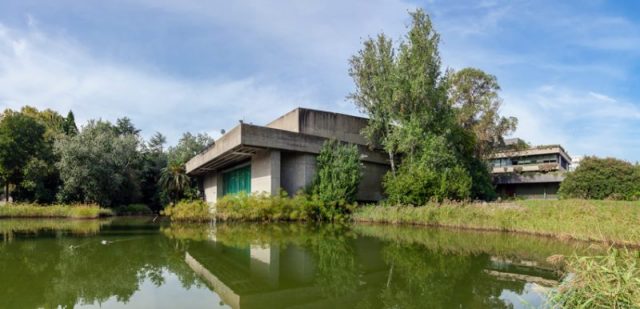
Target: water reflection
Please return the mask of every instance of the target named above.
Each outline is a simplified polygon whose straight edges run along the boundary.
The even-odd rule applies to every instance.
[[[597,249],[540,238],[491,233],[476,233],[429,229],[358,225],[350,227],[334,225],[266,224],[170,225],[145,219],[127,220],[118,219],[112,222],[91,221],[86,230],[69,221],[33,222],[28,229],[17,229],[28,224],[0,220],[0,230],[10,234],[0,246],[0,308],[56,308],[93,307],[112,308],[121,306],[179,308],[220,307],[247,308],[525,308],[540,306],[544,303],[542,292],[557,280],[553,265],[546,262],[546,257],[553,254],[587,253]]]

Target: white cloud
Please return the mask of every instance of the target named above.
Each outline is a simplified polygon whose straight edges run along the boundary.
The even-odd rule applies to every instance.
[[[582,91],[571,88],[546,85],[531,90],[514,93],[508,92],[504,94],[505,105],[503,110],[505,114],[518,117],[519,121],[518,131],[513,135],[521,137],[534,144],[549,144],[556,143],[563,144],[569,152],[575,155],[592,155],[621,157],[630,160],[638,159],[634,156],[640,151],[640,142],[635,137],[638,133],[638,129],[635,124],[640,120],[640,106],[603,94],[591,91]]]
[[[273,84],[255,77],[250,77],[234,80],[225,79],[197,81],[177,79],[160,72],[144,71],[95,58],[80,45],[67,38],[59,37],[50,37],[34,28],[20,32],[0,24],[0,108],[18,108],[24,105],[31,105],[40,108],[51,108],[64,114],[69,110],[73,110],[80,125],[90,118],[100,118],[111,120],[127,115],[149,136],[156,130],[168,135],[173,142],[184,131],[201,131],[216,132],[220,129],[233,127],[239,119],[259,123],[264,123],[282,113],[299,105],[310,106],[314,104],[304,89],[288,89],[286,85]]]

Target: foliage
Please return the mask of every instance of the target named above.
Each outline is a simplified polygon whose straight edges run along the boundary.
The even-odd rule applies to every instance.
[[[140,160],[138,149],[139,143],[137,136],[130,134],[120,135],[111,123],[103,121],[90,121],[78,135],[61,139],[55,145],[56,154],[61,158],[57,164],[63,184],[61,194],[61,201],[80,201],[94,203],[107,207],[130,203],[140,197],[139,178],[138,168]]]
[[[213,215],[211,212],[209,204],[202,200],[183,200],[174,205],[168,206],[160,213],[169,217],[174,221],[203,222],[212,221]]]
[[[10,167],[0,168],[0,178],[4,177],[5,191],[10,187],[14,188],[10,194],[16,201],[34,201],[42,203],[50,203],[54,201],[60,182],[58,170],[55,166],[56,157],[53,153],[54,142],[66,134],[65,125],[75,125],[72,119],[65,118],[56,112],[48,109],[40,111],[30,106],[24,106],[20,111],[6,110],[0,117],[0,165],[10,165]]]
[[[356,195],[362,175],[359,150],[355,145],[351,145],[343,144],[335,140],[327,140],[323,145],[317,158],[317,171],[314,177],[311,189],[312,194],[317,196],[320,200],[327,204],[332,202],[341,201],[348,203],[353,203],[356,199]]]
[[[311,208],[318,207],[321,203],[317,200],[313,201],[303,194],[299,194],[290,199],[285,191],[281,191],[278,195],[272,196],[264,193],[258,194],[249,194],[243,193],[226,195],[217,201],[215,206],[216,210],[215,214],[218,219],[233,221],[278,221],[301,220],[306,220],[310,219],[309,215]]]
[[[215,142],[208,134],[204,133],[200,133],[195,135],[189,132],[187,132],[182,135],[176,146],[169,148],[168,153],[168,158],[169,162],[174,162],[184,164],[190,159],[201,152]]]
[[[45,206],[33,204],[13,204],[0,207],[0,218],[81,218],[86,219],[91,218],[95,218],[113,215],[112,210],[101,208],[99,206],[90,204],[80,205],[55,205]]]
[[[449,102],[456,110],[456,118],[459,125],[466,130],[472,132],[476,140],[474,149],[476,157],[485,159],[497,149],[504,146],[503,137],[513,132],[517,124],[517,119],[513,117],[506,118],[499,115],[499,111],[502,101],[498,94],[500,87],[495,76],[486,73],[476,68],[466,68],[449,74]]]
[[[190,186],[191,182],[189,177],[186,173],[184,165],[176,162],[170,162],[166,167],[162,169],[161,174],[159,181],[160,187],[169,193],[169,197],[172,204],[175,204],[176,200],[178,200],[186,189]]]
[[[610,244],[631,245],[640,246],[640,229],[637,223],[640,219],[640,204],[636,202],[580,200],[525,200],[514,203],[490,203],[485,205],[478,203],[452,203],[439,204],[431,203],[421,207],[401,206],[369,206],[359,207],[352,215],[353,220],[360,222],[369,222],[439,226],[474,229],[521,232],[559,238],[601,242]]]
[[[421,9],[411,13],[412,22],[408,32],[395,49],[393,41],[382,34],[364,41],[364,47],[350,61],[351,67],[349,72],[356,85],[356,91],[348,97],[370,118],[369,124],[363,132],[372,148],[382,147],[388,154],[392,170],[385,178],[385,187],[391,201],[421,204],[430,200],[478,198],[491,200],[495,195],[486,163],[487,154],[497,145],[503,143],[502,136],[511,132],[515,127],[515,119],[499,117],[498,112],[501,101],[497,94],[499,87],[494,77],[476,69],[465,69],[457,73],[449,72],[443,74],[438,48],[440,37],[434,28],[428,15]],[[420,181],[411,182],[416,176]],[[444,159],[446,164],[439,163]]]
[[[149,215],[153,214],[153,211],[147,205],[143,204],[130,204],[128,205],[124,205],[120,206],[115,209],[115,213],[118,215]]]
[[[638,308],[640,304],[640,256],[638,251],[620,250],[611,248],[606,256],[573,256],[568,263],[568,271],[570,272],[560,286],[551,293],[550,303],[561,308]]]
[[[278,221],[343,221],[349,219],[349,215],[355,208],[355,204],[350,204],[343,201],[335,201],[325,202],[316,195],[309,195],[301,192],[290,198],[287,193],[281,190],[279,194],[274,196],[262,193],[258,194],[248,194],[244,193],[227,195],[216,201],[216,218],[227,221],[265,221],[269,222]]]
[[[33,162],[39,160],[40,154],[45,145],[44,136],[46,128],[42,125],[32,118],[23,114],[7,110],[4,114],[0,123],[0,174],[6,187],[5,190],[7,194],[9,184],[19,186],[25,177],[25,170],[29,165],[32,167],[40,162]]]
[[[566,178],[560,185],[559,194],[562,198],[606,199],[621,200],[636,200],[640,198],[640,166],[632,164],[628,162],[612,158],[585,157],[575,171],[568,174]]]
[[[470,194],[472,180],[468,173],[459,163],[454,155],[446,150],[447,146],[443,138],[434,138],[427,142],[429,146],[419,158],[405,160],[398,171],[397,175],[387,174],[384,180],[384,187],[388,195],[389,203],[419,205],[429,200],[442,201],[446,199],[462,200],[468,198]]]

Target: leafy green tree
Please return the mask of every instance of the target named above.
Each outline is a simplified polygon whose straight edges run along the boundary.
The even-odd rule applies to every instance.
[[[159,184],[165,191],[169,193],[169,197],[172,205],[174,205],[179,198],[183,196],[185,191],[191,186],[191,181],[189,177],[186,173],[184,165],[174,161],[171,161],[166,167],[162,169],[161,175],[159,180]]]
[[[139,199],[140,195],[138,167],[140,159],[138,150],[139,144],[138,138],[132,134],[120,135],[111,123],[103,121],[90,121],[77,136],[62,138],[55,144],[55,151],[61,160],[57,163],[63,183],[60,199],[68,201],[73,200],[88,202],[93,202],[109,207],[127,204]]]
[[[496,91],[500,90],[495,77],[474,69],[465,69],[457,73],[450,71],[443,73],[439,50],[440,36],[435,30],[428,15],[420,8],[411,14],[411,24],[408,32],[395,48],[392,41],[383,34],[365,41],[363,49],[351,58],[350,74],[356,84],[356,91],[348,97],[371,119],[369,125],[363,132],[372,147],[381,147],[388,153],[392,172],[385,177],[385,187],[391,201],[419,204],[431,200],[478,198],[490,199],[495,195],[486,160],[497,145],[503,144],[503,136],[515,129],[516,119],[500,117],[498,113],[501,101]]]
[[[29,164],[33,165],[34,160],[37,160],[40,153],[45,146],[44,135],[47,129],[31,117],[10,110],[4,111],[0,124],[0,176],[3,180],[6,200],[8,201],[10,192],[9,191],[10,184],[19,187],[25,175],[24,170]]]
[[[498,94],[500,87],[495,76],[486,73],[478,69],[472,68],[466,68],[449,75],[449,102],[456,110],[456,119],[462,128],[473,133],[475,140],[475,157],[485,159],[497,149],[504,146],[504,136],[511,134],[517,127],[517,118],[500,116],[499,111],[503,101]]]
[[[640,198],[640,167],[625,161],[612,158],[585,157],[580,163],[579,167],[575,171],[568,173],[565,179],[560,186],[559,193],[560,197],[565,198],[602,199],[629,200],[636,200]]]
[[[185,132],[182,136],[175,147],[170,147],[168,151],[168,155],[169,161],[174,162],[178,162],[183,164],[202,151],[214,143],[214,140],[208,134],[204,133],[200,133],[195,135],[189,132]]]
[[[317,171],[311,187],[311,193],[323,202],[324,206],[320,211],[319,216],[332,220],[336,217],[347,212],[345,205],[355,202],[358,188],[362,175],[359,151],[355,145],[349,145],[341,143],[335,140],[328,140],[324,144],[317,158]]]
[[[165,203],[167,198],[166,192],[159,184],[162,169],[166,167],[168,161],[166,152],[164,150],[164,144],[166,143],[166,139],[161,133],[156,132],[151,138],[142,151],[142,161],[140,170],[140,174],[142,197],[142,202],[155,210],[160,210]]]

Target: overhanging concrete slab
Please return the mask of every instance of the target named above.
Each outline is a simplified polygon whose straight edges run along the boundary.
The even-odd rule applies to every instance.
[[[191,175],[199,175],[209,171],[214,171],[249,158],[261,149],[276,149],[276,150],[318,154],[327,138],[323,137],[273,128],[248,124],[240,124],[224,135],[211,147],[193,158],[186,163],[186,172]],[[379,152],[370,150],[366,145],[357,145],[361,154],[361,161],[386,165],[388,161],[385,155]]]

